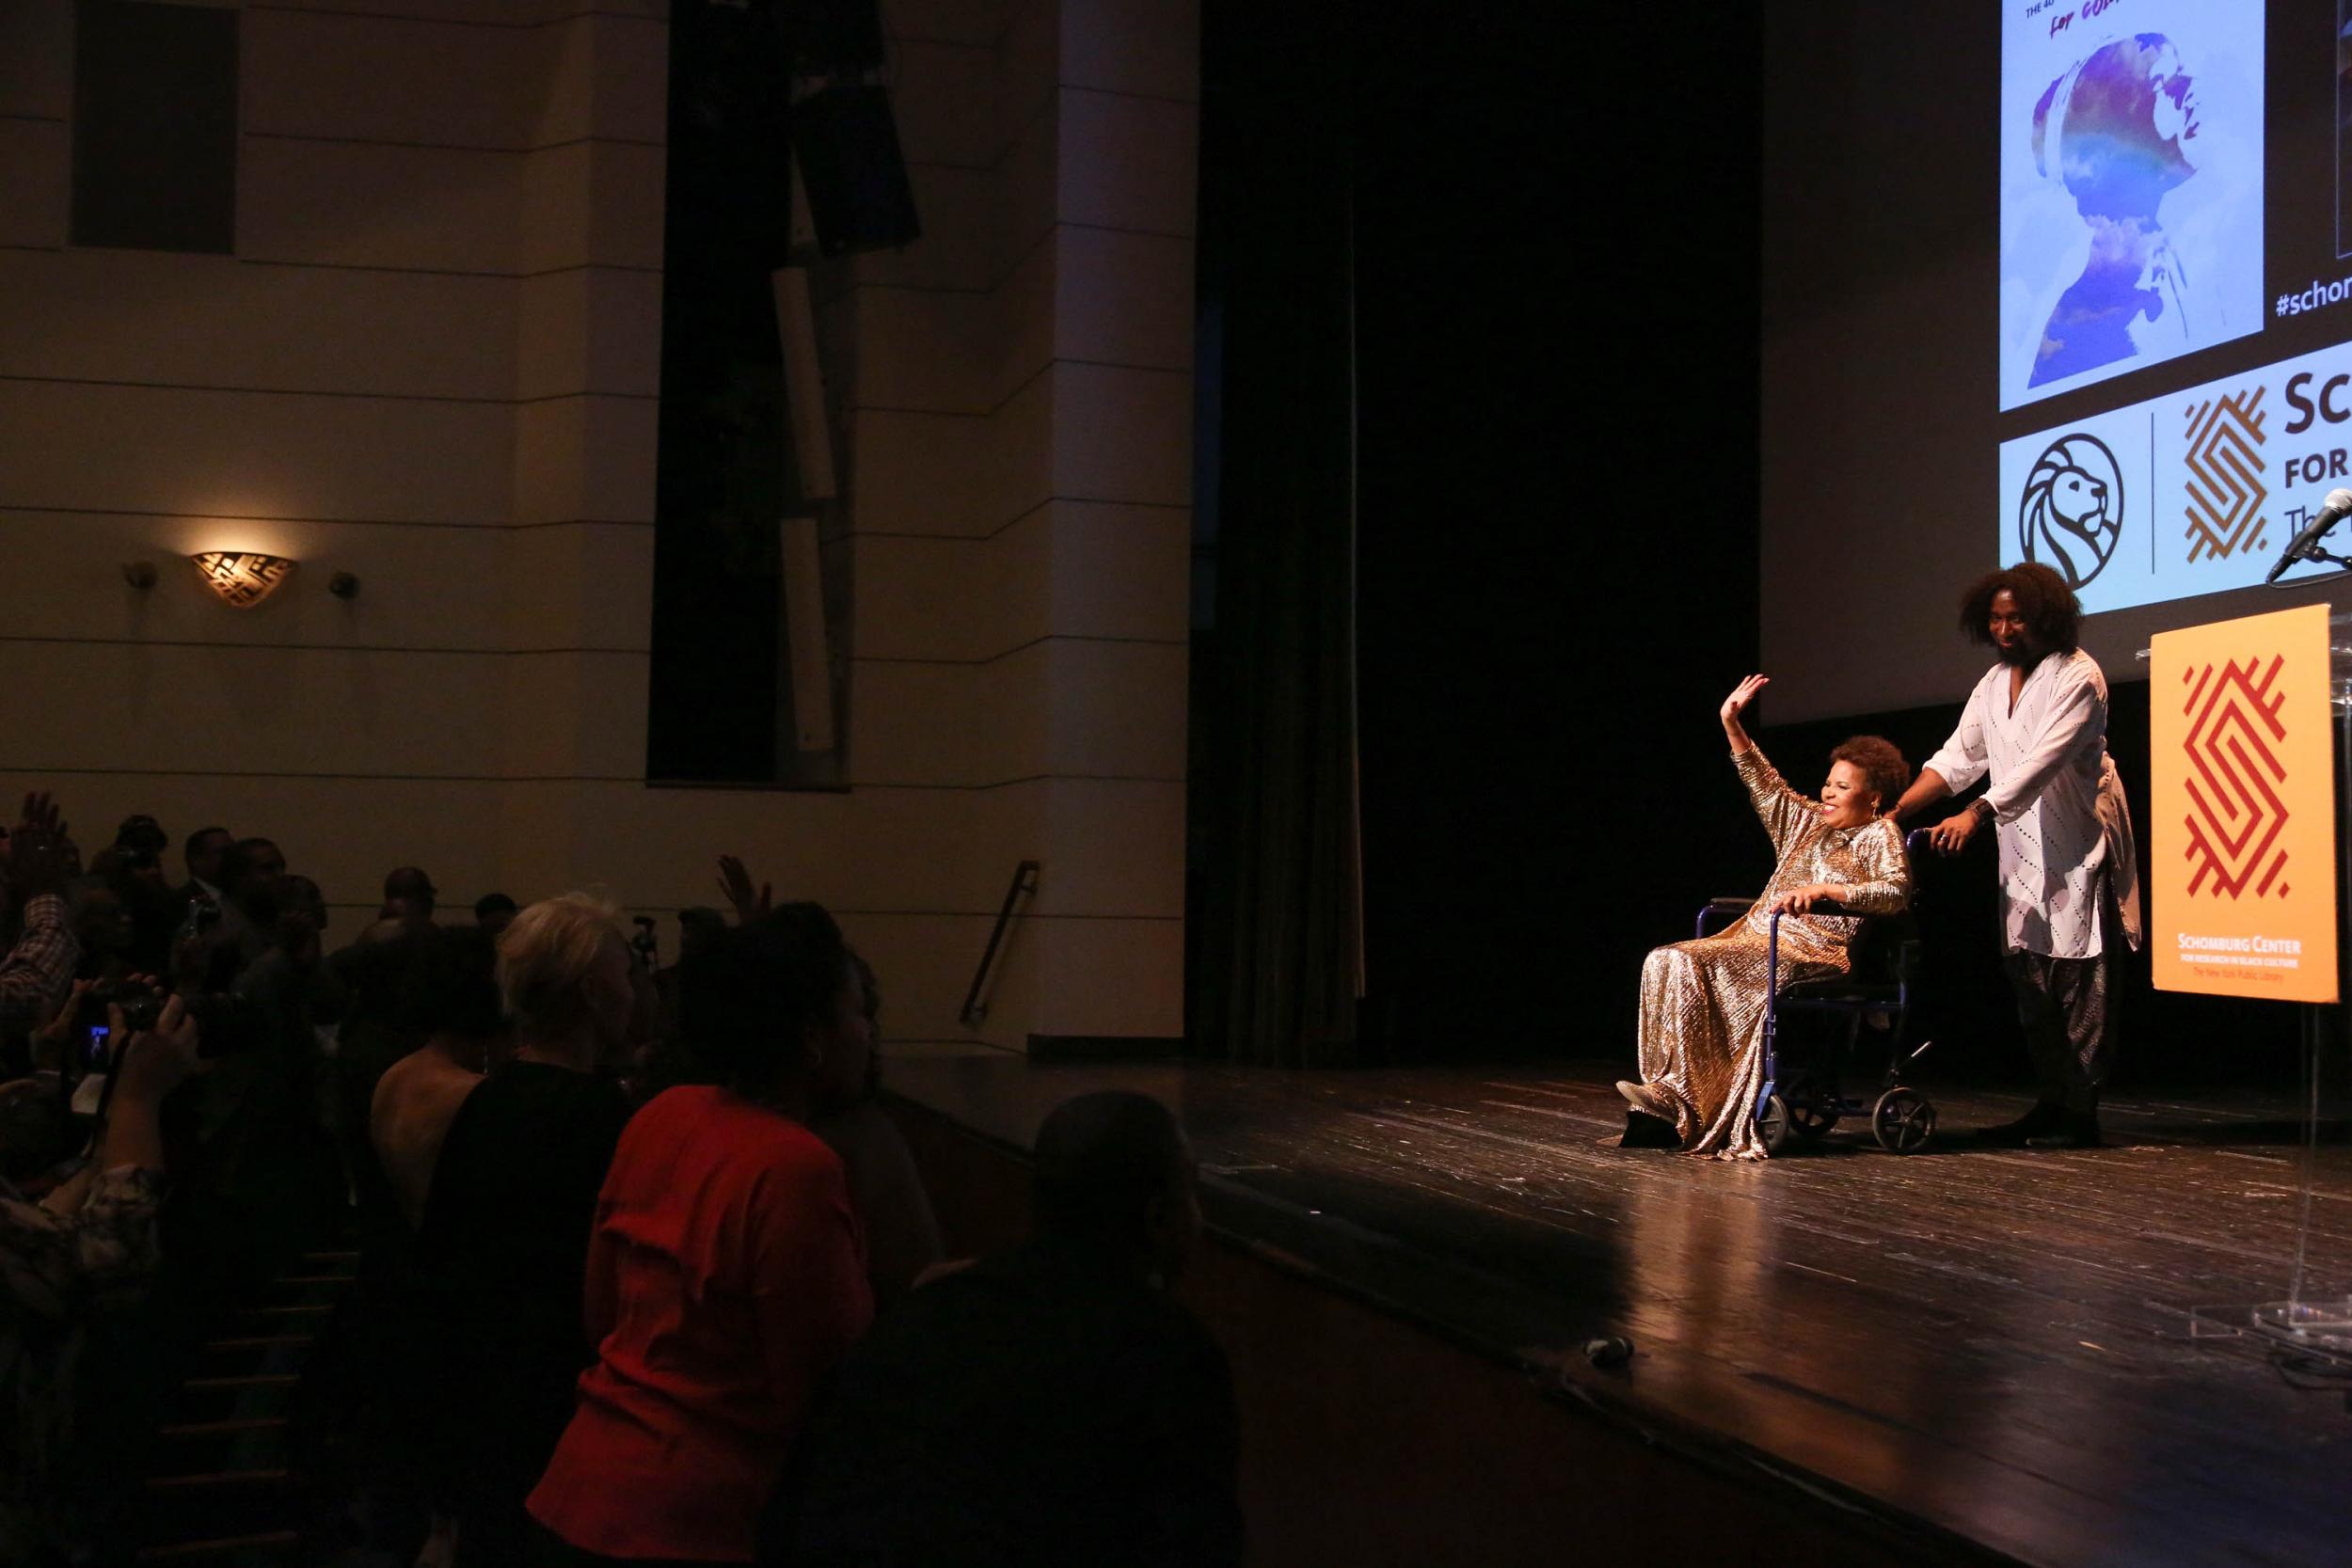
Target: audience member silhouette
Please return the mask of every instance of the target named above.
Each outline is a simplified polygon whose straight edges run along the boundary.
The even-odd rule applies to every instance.
[[[522,1504],[571,1415],[574,1385],[594,1349],[582,1327],[581,1289],[598,1194],[628,1112],[621,1089],[605,1071],[624,1046],[634,1007],[630,956],[616,911],[586,895],[544,899],[522,911],[499,942],[497,971],[513,1026],[513,1052],[462,1099],[442,1142],[418,1236],[418,1266],[446,1283],[451,1300],[445,1368],[450,1380],[441,1435],[457,1458],[458,1563],[511,1568],[522,1560],[528,1529]]]
[[[1047,1117],[1035,1143],[1035,1234],[1025,1243],[914,1291],[841,1365],[833,1396],[811,1421],[801,1450],[764,1523],[762,1561],[815,1568],[919,1562],[933,1568],[1108,1568],[1238,1564],[1243,1532],[1236,1495],[1236,1415],[1227,1362],[1205,1330],[1165,1293],[1199,1232],[1192,1156],[1170,1112],[1147,1096],[1109,1091],[1071,1100]]]

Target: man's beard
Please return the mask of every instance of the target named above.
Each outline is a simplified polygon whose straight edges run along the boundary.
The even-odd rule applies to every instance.
[[[2029,651],[2026,642],[2022,639],[2016,642],[2005,647],[1996,644],[1996,654],[2000,662],[2010,667],[2028,668],[2038,660]]]

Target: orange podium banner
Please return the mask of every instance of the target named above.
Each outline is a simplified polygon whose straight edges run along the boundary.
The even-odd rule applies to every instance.
[[[2328,606],[2316,605],[2154,636],[2151,652],[2153,981],[2163,990],[2316,1003],[2338,1000],[2335,786],[2332,764]]]

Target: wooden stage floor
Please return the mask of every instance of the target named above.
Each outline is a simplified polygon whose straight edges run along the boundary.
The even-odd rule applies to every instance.
[[[1179,1109],[1204,1167],[1203,1210],[1217,1229],[1461,1343],[1563,1380],[1564,1395],[1722,1462],[1758,1465],[1938,1543],[2037,1564],[2352,1563],[2352,1398],[2271,1362],[2252,1340],[2190,1338],[2191,1308],[2282,1298],[2293,1265],[2305,1157],[2293,1107],[2272,1101],[2124,1098],[2106,1107],[2109,1148],[2058,1152],[1967,1148],[1960,1134],[2021,1114],[2025,1098],[1933,1087],[1942,1125],[1931,1150],[1899,1159],[1841,1126],[1816,1153],[1738,1165],[1605,1146],[1623,1123],[1613,1064],[1532,1069],[1295,1073],[1192,1066],[1040,1065],[995,1054],[891,1059],[890,1089],[993,1140],[1025,1148],[1043,1112],[1069,1095],[1105,1085],[1142,1088]],[[2319,1149],[2309,1254],[2314,1277],[2340,1296],[2352,1287],[2352,1146]],[[1623,1371],[1595,1371],[1577,1347],[1617,1333],[1638,1348]]]

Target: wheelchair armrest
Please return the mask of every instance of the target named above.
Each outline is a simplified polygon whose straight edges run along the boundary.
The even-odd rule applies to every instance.
[[[1694,935],[1699,938],[1707,937],[1710,919],[1718,917],[1736,918],[1743,914],[1756,900],[1752,896],[1724,895],[1711,898],[1700,909],[1696,918]]]

